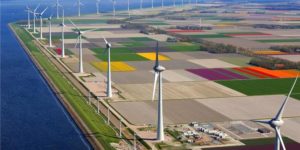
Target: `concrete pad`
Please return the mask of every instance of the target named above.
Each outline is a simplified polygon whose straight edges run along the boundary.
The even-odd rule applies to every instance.
[[[163,95],[164,99],[168,99],[172,100],[179,99],[189,99],[202,98],[221,97],[242,96],[244,96],[244,94],[223,86],[214,82],[206,81],[208,82],[191,82],[169,83],[164,83],[163,88]],[[115,86],[123,93],[121,95],[127,100],[135,100],[133,101],[142,100],[151,100],[152,96],[153,84],[119,84]]]
[[[215,59],[191,59],[193,60],[188,60],[188,61],[202,66],[206,68],[228,68],[239,67],[239,66],[228,63],[221,60]]]
[[[197,100],[197,101],[214,110],[221,113],[229,118],[233,120],[249,120],[258,119],[273,118],[278,111],[284,100],[286,96],[282,95],[270,95],[266,96],[253,96],[241,97],[219,98],[201,99]],[[300,116],[300,101],[291,98],[288,102],[283,117],[293,117]]]

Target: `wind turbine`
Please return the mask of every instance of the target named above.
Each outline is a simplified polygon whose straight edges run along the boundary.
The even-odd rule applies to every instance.
[[[49,47],[53,47],[52,42],[52,21],[51,23],[52,19],[52,15],[48,18],[49,24]]]
[[[74,6],[76,6],[77,4],[78,8],[78,15],[80,18],[81,12],[81,6],[83,6],[83,3],[82,5],[81,0],[77,0],[77,1]]]
[[[62,28],[62,48],[61,57],[64,58],[65,57],[65,53],[64,40],[64,29],[65,25],[64,20],[64,8],[62,8],[62,23],[60,25]]]
[[[112,93],[111,80],[111,65],[110,56],[111,44],[107,41],[105,37],[102,38],[104,39],[106,46],[106,51],[108,56],[107,61],[107,97],[112,97]]]
[[[143,0],[140,0],[140,9],[144,8],[143,7]]]
[[[33,13],[31,9],[30,10],[29,6],[26,6],[25,12],[27,12],[28,18],[27,22],[28,20],[27,29],[30,29],[31,26],[30,21],[30,13]]]
[[[97,14],[99,14],[99,5],[101,1],[102,0],[96,0],[96,4]]]
[[[115,17],[115,10],[116,0],[112,0],[113,6],[113,17]]]
[[[154,0],[152,0],[151,5],[153,10],[154,6]]]
[[[98,29],[94,29],[83,31],[81,31],[69,18],[69,20],[71,23],[76,29],[77,35],[78,33],[77,41],[75,47],[76,49],[78,42],[79,44],[79,73],[84,73],[83,68],[83,64],[82,55],[83,57],[82,48],[82,35],[86,33],[87,32],[93,31]]]
[[[284,123],[284,121],[282,119],[283,112],[285,108],[289,98],[295,86],[298,79],[298,74],[290,90],[288,95],[285,99],[279,110],[274,118],[270,120],[266,121],[254,121],[257,122],[270,125],[275,131],[276,135],[275,146],[275,150],[280,150],[280,145],[282,146],[283,150],[286,150],[282,137],[280,130],[280,128]]]
[[[37,13],[38,17],[39,15],[40,21],[40,39],[43,39],[43,29],[42,31],[43,24],[43,20],[42,16],[48,8],[47,6],[41,13]]]
[[[59,19],[59,7],[63,6],[60,4],[59,5],[59,1],[57,0],[56,0],[55,7],[56,5],[56,18]]]
[[[176,7],[176,0],[173,0],[173,6]]]
[[[36,33],[36,17],[37,13],[36,12],[40,5],[40,4],[34,9],[33,14],[34,17],[33,22],[33,33]]]
[[[128,0],[127,3],[128,15],[130,18],[130,0]]]
[[[164,67],[159,64],[158,51],[158,43],[157,41],[156,50],[156,58],[155,65],[153,68],[155,74],[153,90],[152,100],[154,100],[155,95],[156,91],[156,84],[158,80],[158,110],[157,131],[157,140],[162,141],[164,141],[164,130],[163,113],[163,107],[162,90],[162,72],[166,70],[165,67]]]
[[[162,4],[161,5],[162,9],[164,6],[164,0],[161,0]]]

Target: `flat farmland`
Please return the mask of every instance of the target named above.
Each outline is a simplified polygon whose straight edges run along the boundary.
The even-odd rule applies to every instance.
[[[270,95],[266,96],[254,96],[238,97],[220,98],[200,99],[196,101],[203,104],[208,107],[224,115],[233,120],[246,120],[261,119],[272,118],[278,111],[284,100],[286,96],[282,95]],[[283,115],[285,117],[300,117],[300,101],[295,99],[291,98],[287,105],[287,106]]]
[[[205,122],[213,122],[226,121],[231,120],[223,115],[207,107],[202,104],[192,100],[165,100],[164,103],[164,108],[165,124],[174,124],[189,123],[194,121]],[[157,103],[157,101],[152,102],[150,101],[146,102],[142,101],[140,102],[117,102],[109,103],[131,123],[137,125],[151,124],[156,125]]]
[[[201,81],[202,82],[192,82],[170,83],[165,83],[164,86],[164,90],[163,95],[164,99],[168,99],[172,100],[179,99],[188,99],[199,98],[220,97],[221,97],[244,96],[244,94],[218,84],[209,81],[205,82]],[[126,100],[133,101],[147,100],[151,100],[152,96],[152,92],[153,86],[152,84],[116,84],[118,85],[114,85],[121,91],[121,94]]]
[[[295,79],[291,78],[287,79],[269,79],[249,80],[245,80],[225,81],[215,81],[218,83],[238,91],[247,95],[261,95],[280,94],[288,94],[289,91]],[[292,96],[300,93],[300,80],[298,80],[296,85],[292,94]]]

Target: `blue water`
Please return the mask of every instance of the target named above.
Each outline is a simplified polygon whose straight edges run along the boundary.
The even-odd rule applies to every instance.
[[[1,11],[1,59],[1,145],[0,149],[6,150],[15,149],[68,149],[73,150],[90,149],[91,147],[68,114],[64,109],[36,68],[26,54],[23,49],[7,26],[8,23],[20,20],[25,20],[27,16],[24,10],[26,5],[34,7],[41,2],[41,7],[45,7],[55,0],[14,0],[6,1],[2,0],[0,5]],[[66,14],[71,15],[76,14],[73,4],[74,0],[65,0],[62,4],[65,6]],[[89,0],[82,9],[82,13],[93,13],[95,8],[93,1]],[[101,6],[101,11],[111,11],[111,3],[106,3]],[[116,8],[120,9],[126,9],[124,3],[128,0],[120,1]],[[55,8],[51,7],[44,16],[51,15]],[[150,7],[149,1],[145,3],[145,7]],[[139,5],[133,2],[132,7],[138,7]],[[158,2],[154,5],[161,5]]]

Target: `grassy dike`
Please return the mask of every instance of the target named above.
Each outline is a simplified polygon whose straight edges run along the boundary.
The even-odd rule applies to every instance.
[[[114,130],[104,122],[104,120],[93,110],[91,106],[87,104],[83,96],[81,96],[80,92],[69,83],[66,80],[63,76],[64,76],[49,60],[34,43],[34,40],[30,34],[22,28],[15,24],[10,24],[11,27],[15,32],[19,38],[20,42],[22,42],[23,46],[26,46],[31,56],[37,61],[39,65],[50,79],[58,89],[62,96],[76,113],[79,117],[84,123],[83,127],[84,126],[88,127],[89,132],[88,133],[93,135],[85,135],[90,140],[94,136],[97,141],[101,143],[101,147],[96,147],[92,144],[95,149],[103,149],[107,150],[114,149],[109,143],[118,143],[119,141]]]

